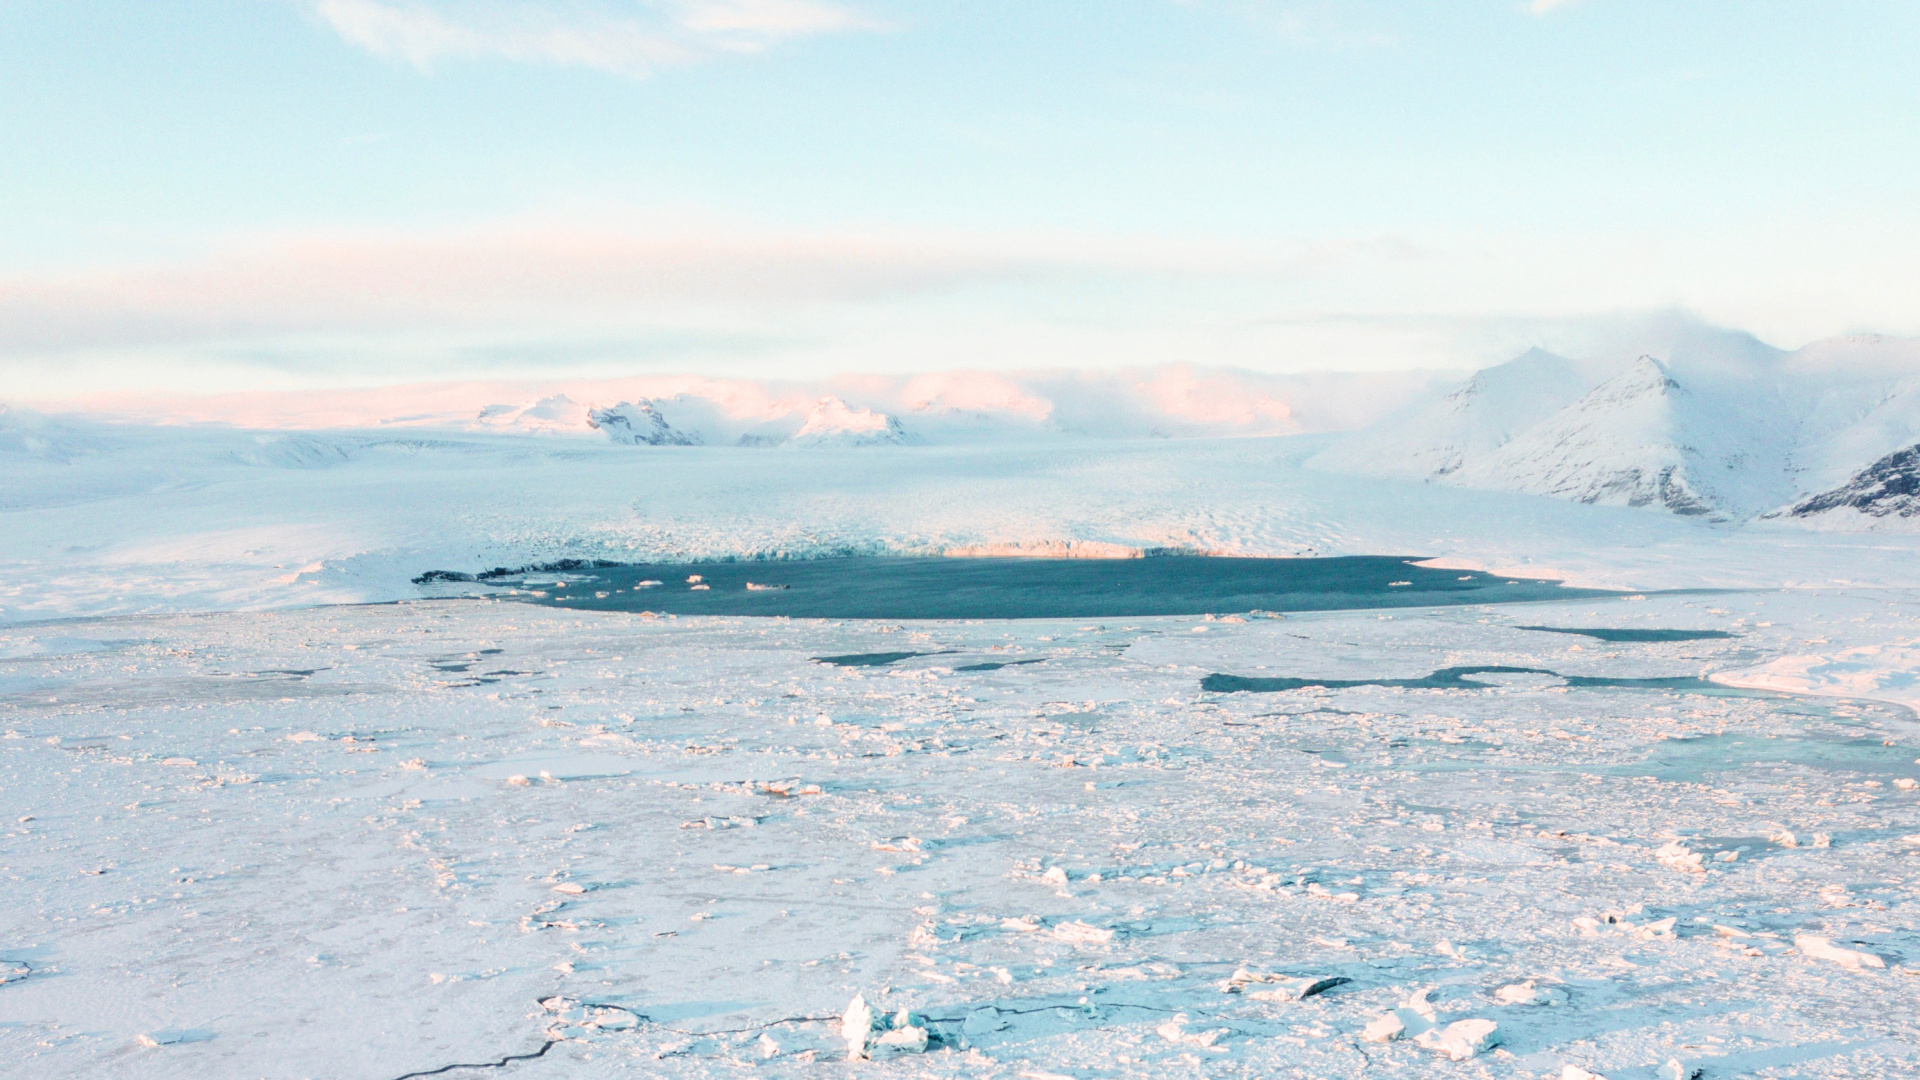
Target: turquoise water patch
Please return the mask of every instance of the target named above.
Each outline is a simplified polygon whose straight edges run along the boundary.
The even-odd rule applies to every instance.
[[[879,619],[1113,618],[1260,611],[1270,612],[1413,607],[1570,599],[1614,595],[1604,591],[1567,588],[1554,581],[1422,568],[1415,557],[1367,556],[1292,559],[1171,556],[1127,559],[925,558],[884,557],[688,564],[568,564],[471,575],[434,571],[415,579],[428,589],[450,582],[485,587],[502,597],[567,609],[701,615]]]

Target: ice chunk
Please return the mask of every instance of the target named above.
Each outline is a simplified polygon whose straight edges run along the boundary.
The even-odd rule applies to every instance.
[[[1691,1067],[1683,1064],[1677,1059],[1670,1059],[1656,1071],[1656,1077],[1660,1080],[1697,1080],[1702,1076],[1703,1070],[1697,1067]]]
[[[1046,883],[1058,887],[1065,887],[1068,883],[1068,877],[1064,869],[1058,866],[1052,866],[1041,875],[1041,880]]]
[[[1009,1026],[1009,1022],[1000,1017],[999,1009],[989,1006],[975,1010],[967,1015],[962,1025],[963,1034],[970,1038],[975,1038],[1005,1029]]]
[[[1243,968],[1236,971],[1221,987],[1225,993],[1244,993],[1249,999],[1281,1002],[1300,1001],[1351,981],[1345,977],[1296,977],[1270,973],[1255,973]],[[1271,988],[1248,991],[1247,986],[1265,984]]]
[[[1081,921],[1077,920],[1072,922],[1056,925],[1051,932],[1056,939],[1076,944],[1103,944],[1112,940],[1115,932],[1111,929],[1096,927]]]
[[[1635,930],[1636,937],[1644,938],[1675,938],[1675,930],[1676,920],[1673,916],[1644,924]]]
[[[1663,865],[1682,872],[1699,873],[1704,872],[1702,865],[1703,857],[1700,853],[1692,852],[1678,840],[1673,840],[1655,851],[1655,858]]]
[[[841,1034],[847,1045],[849,1060],[855,1060],[867,1057],[867,1046],[876,1028],[876,1016],[861,994],[856,994],[843,1014],[841,1022]]]
[[[1564,1002],[1567,996],[1564,991],[1556,987],[1539,987],[1535,980],[1527,980],[1520,983],[1512,984],[1498,988],[1493,995],[1501,1004],[1543,1006],[1558,1005]]]
[[[1604,1076],[1572,1064],[1564,1064],[1559,1080],[1607,1080]]]
[[[1361,1039],[1370,1042],[1388,1042],[1399,1038],[1406,1032],[1406,1025],[1397,1010],[1376,1018],[1368,1023],[1361,1033]]]
[[[896,1054],[924,1052],[930,1039],[924,1020],[904,1009],[890,1019],[872,1009],[861,994],[856,994],[841,1018],[841,1035],[847,1044],[849,1060]]]
[[[1385,1042],[1404,1037],[1417,1037],[1431,1030],[1436,1024],[1434,1006],[1426,999],[1429,991],[1423,988],[1410,994],[1401,1007],[1370,1022],[1362,1033],[1362,1038],[1368,1041]]]
[[[1808,958],[1829,960],[1838,963],[1849,970],[1858,971],[1869,968],[1879,969],[1885,967],[1884,959],[1872,953],[1848,949],[1835,945],[1827,937],[1810,935],[1797,935],[1794,939],[1795,946]]]
[[[929,1033],[923,1025],[909,1025],[888,1030],[874,1037],[868,1047],[869,1056],[880,1056],[884,1054],[922,1053],[926,1050],[929,1040]]]
[[[1187,1045],[1210,1046],[1227,1033],[1227,1029],[1215,1029],[1199,1032],[1189,1032],[1184,1030],[1189,1018],[1185,1013],[1179,1013],[1171,1020],[1155,1028],[1156,1033],[1167,1042]]]
[[[161,1029],[139,1034],[135,1040],[144,1047],[154,1047],[211,1041],[215,1036],[210,1029]]]
[[[1496,1022],[1484,1019],[1472,1018],[1453,1022],[1442,1028],[1431,1028],[1414,1037],[1415,1043],[1423,1048],[1446,1054],[1453,1061],[1467,1060],[1497,1044],[1499,1040]]]

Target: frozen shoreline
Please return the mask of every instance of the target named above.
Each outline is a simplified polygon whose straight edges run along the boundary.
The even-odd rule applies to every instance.
[[[693,447],[631,447],[509,436],[307,439],[295,453],[235,431],[155,428],[117,448],[69,461],[11,461],[0,494],[0,625],[86,615],[294,608],[329,603],[382,602],[421,596],[412,579],[429,570],[473,571],[575,558],[632,562],[829,555],[1173,550],[1263,556],[1410,554],[1433,557],[1437,566],[1563,579],[1568,585],[1626,589],[1910,586],[1920,534],[1821,532],[1779,523],[1714,526],[1659,513],[1403,482],[1358,480],[1300,468],[1319,439],[1285,438],[755,452]]]

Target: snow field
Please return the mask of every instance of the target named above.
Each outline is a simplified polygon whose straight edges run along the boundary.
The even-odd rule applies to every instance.
[[[79,616],[272,608],[419,598],[413,579],[432,569],[466,572],[577,557],[633,562],[890,553],[1125,555],[1155,549],[1270,556],[1358,554],[1437,556],[1456,566],[1567,579],[1571,584],[1627,588],[1910,585],[1920,534],[1833,535],[1766,521],[1733,529],[1661,513],[1408,482],[1364,481],[1300,467],[1319,441],[1291,438],[763,451],[706,447],[637,447],[496,435],[328,434],[269,436],[210,429],[110,429],[96,449],[66,462],[11,459],[0,472],[0,625]]]
[[[1570,689],[1551,676],[1483,676],[1483,690],[1309,689],[1276,694],[1201,694],[1203,674],[1405,678],[1464,664],[1644,678],[1753,670],[1784,656],[1915,637],[1915,591],[1656,595],[1640,600],[1259,618],[912,624],[597,616],[470,599],[223,615],[121,617],[16,627],[0,635],[0,775],[9,807],[0,911],[0,1053],[30,1076],[399,1077],[469,1062],[439,1075],[845,1076],[851,1002],[867,1005],[868,1076],[1100,1076],[1652,1076],[1671,1059],[1718,1076],[1892,1076],[1920,1069],[1920,899],[1910,878],[1920,833],[1920,728],[1906,708],[1850,699]],[[1732,639],[1619,645],[1517,626],[1725,629]],[[937,653],[864,668],[810,660],[881,652]],[[1043,661],[963,674],[955,668],[997,659]]]

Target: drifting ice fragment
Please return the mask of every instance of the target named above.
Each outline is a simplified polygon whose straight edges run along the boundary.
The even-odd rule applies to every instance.
[[[842,1017],[841,1032],[847,1044],[849,1060],[895,1054],[924,1052],[929,1042],[929,1034],[923,1020],[904,1009],[890,1019],[875,1013],[860,994],[855,995]]]
[[[1406,1022],[1400,1015],[1404,1010],[1397,1010],[1376,1018],[1368,1023],[1361,1033],[1362,1040],[1370,1042],[1388,1042],[1400,1038],[1407,1030]]]
[[[1351,981],[1344,977],[1293,977],[1270,973],[1256,973],[1240,968],[1221,986],[1224,993],[1243,994],[1253,1000],[1285,1002],[1300,1001]],[[1270,984],[1272,988],[1250,991],[1245,988],[1254,984]]]
[[[1795,947],[1809,958],[1831,960],[1853,971],[1860,971],[1866,968],[1885,968],[1884,960],[1875,954],[1847,949],[1834,945],[1827,937],[1808,935],[1799,935],[1794,938]]]
[[[1655,851],[1655,857],[1663,865],[1682,872],[1699,873],[1705,872],[1702,867],[1703,856],[1699,853],[1692,852],[1683,844],[1676,840],[1668,843]]]
[[[1467,1060],[1497,1044],[1499,1040],[1496,1023],[1490,1020],[1475,1018],[1452,1022],[1443,1028],[1432,1028],[1414,1037],[1416,1045],[1445,1054],[1453,1061]]]
[[[216,1036],[209,1029],[162,1029],[136,1035],[136,1041],[141,1045],[147,1047],[156,1047],[210,1041]]]
[[[1412,993],[1401,1007],[1370,1022],[1361,1034],[1365,1041],[1386,1042],[1403,1037],[1417,1037],[1426,1033],[1434,1027],[1436,1022],[1433,1006],[1427,1001],[1427,990],[1423,989]]]
[[[1189,1019],[1185,1013],[1179,1013],[1171,1020],[1157,1027],[1155,1032],[1167,1042],[1205,1047],[1213,1045],[1219,1038],[1227,1033],[1227,1029],[1215,1029],[1202,1032],[1187,1032],[1184,1028]]]
[[[862,995],[856,994],[843,1014],[840,1032],[847,1043],[849,1060],[855,1060],[866,1057],[867,1045],[876,1027],[876,1018]]]
[[[1510,1005],[1554,1006],[1563,1003],[1566,999],[1566,992],[1556,987],[1539,987],[1533,979],[1501,987],[1495,991],[1494,997],[1500,1003]]]
[[[1068,877],[1064,869],[1058,866],[1052,866],[1041,875],[1042,881],[1048,884],[1063,888],[1068,884]]]
[[[1114,935],[1114,930],[1092,926],[1082,921],[1077,921],[1056,925],[1053,929],[1053,935],[1056,939],[1076,944],[1103,944],[1111,941]]]
[[[873,1055],[909,1053],[923,1053],[928,1045],[929,1035],[925,1027],[916,1025],[898,1028],[879,1034],[870,1044],[869,1053]]]
[[[1676,1059],[1670,1059],[1655,1073],[1659,1080],[1697,1080],[1703,1073],[1702,1069],[1685,1065]]]

